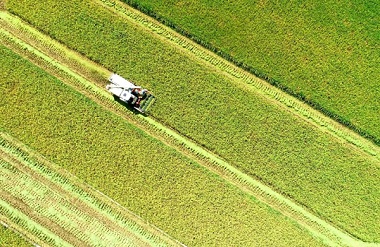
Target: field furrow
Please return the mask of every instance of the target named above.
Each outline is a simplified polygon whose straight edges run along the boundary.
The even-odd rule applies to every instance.
[[[241,172],[220,158],[200,147],[198,145],[175,132],[167,128],[150,118],[142,117],[142,119],[134,117],[129,114],[119,110],[120,108],[108,101],[113,98],[99,88],[93,85],[85,79],[78,75],[79,74],[86,75],[86,70],[100,71],[104,74],[107,74],[105,69],[90,62],[86,61],[86,59],[62,46],[52,41],[49,44],[49,39],[35,32],[27,31],[26,26],[17,34],[36,46],[45,52],[50,56],[62,61],[66,65],[56,65],[56,67],[70,67],[71,70],[75,70],[77,74],[74,76],[71,71],[68,75],[76,77],[77,83],[69,84],[81,91],[91,88],[84,93],[108,109],[122,116],[132,122],[147,130],[147,122],[159,131],[159,136],[165,133],[167,137],[158,137],[171,144],[176,143],[185,147],[193,153],[193,158],[200,157],[200,162],[232,183],[237,185],[240,189],[258,198],[287,216],[292,218],[319,237],[323,239],[330,244],[338,243],[343,245],[356,246],[361,244],[345,233],[335,228],[326,222],[314,216],[302,207],[287,199],[278,193],[275,192],[268,187]],[[25,48],[33,53],[33,49],[24,45]],[[72,67],[71,64],[81,64],[81,66]],[[22,35],[23,31],[29,33],[29,35]],[[147,131],[152,133],[152,126]],[[39,56],[37,50],[33,54]],[[66,76],[64,79],[65,82],[69,81]],[[22,46],[21,41],[15,41],[17,42]],[[50,47],[46,50],[42,47]],[[70,54],[68,57],[62,54]],[[176,150],[182,150],[178,146]],[[47,56],[45,61],[49,62]],[[43,44],[41,47],[36,44]],[[17,29],[12,31],[17,33]],[[44,57],[40,54],[40,59]],[[157,133],[153,133],[157,137]],[[60,56],[53,55],[60,54]]]
[[[129,212],[114,210],[112,204],[97,199],[94,195],[98,193],[97,197],[102,197],[99,193],[88,188],[86,191],[75,185],[72,178],[66,177],[52,169],[52,165],[41,157],[37,158],[43,163],[35,163],[36,156],[28,154],[8,135],[0,134],[0,156],[2,160],[1,187],[2,198],[17,211],[21,212],[25,215],[30,215],[33,221],[40,225],[46,226],[56,235],[62,237],[74,246],[107,246],[111,243],[115,246],[165,246],[180,245],[160,232],[145,224],[139,225],[130,218],[135,219],[138,217]],[[142,221],[137,218],[137,222]]]

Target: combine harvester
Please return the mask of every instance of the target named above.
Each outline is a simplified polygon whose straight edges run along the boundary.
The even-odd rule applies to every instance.
[[[126,103],[141,113],[145,114],[148,109],[153,103],[155,101],[155,97],[147,90],[135,85],[122,77],[116,74],[112,74],[109,79],[110,84],[106,85],[106,89],[112,93],[116,99]]]

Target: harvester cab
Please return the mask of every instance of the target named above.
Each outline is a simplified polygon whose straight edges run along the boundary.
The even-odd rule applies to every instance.
[[[120,76],[116,74],[112,74],[109,79],[110,84],[106,85],[106,89],[112,93],[115,97],[131,106],[136,110],[142,113],[145,113],[155,100],[155,97],[147,90],[135,85],[129,81]]]

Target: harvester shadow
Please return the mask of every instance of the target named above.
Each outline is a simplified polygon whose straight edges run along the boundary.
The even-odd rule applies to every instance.
[[[120,99],[120,98],[114,95],[113,96],[114,100],[126,108],[134,114],[136,115],[140,115],[147,116],[146,113],[143,113],[135,109],[134,107],[127,103],[121,100]]]

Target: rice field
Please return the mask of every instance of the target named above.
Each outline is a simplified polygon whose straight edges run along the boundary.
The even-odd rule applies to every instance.
[[[194,162],[183,157],[160,142],[148,137],[140,130],[136,130],[122,119],[100,108],[89,100],[64,85],[41,70],[3,48],[2,53],[2,64],[16,64],[20,74],[14,73],[16,79],[24,73],[22,80],[17,79],[18,89],[11,94],[7,91],[7,98],[2,101],[8,103],[0,109],[7,110],[8,119],[2,119],[1,128],[81,179],[114,199],[124,206],[161,228],[174,237],[190,245],[208,245],[250,242],[264,244],[270,242],[281,244],[285,241],[278,238],[277,232],[290,229],[282,234],[290,234],[286,241],[291,241],[295,244],[312,242],[319,245],[306,231],[253,198],[246,195],[220,178],[211,174]],[[23,100],[18,95],[28,95],[28,104],[12,104],[11,100]],[[112,134],[115,128],[129,137],[130,142],[123,141],[123,137]],[[145,155],[149,154],[149,162],[137,162],[139,158],[138,154]],[[60,105],[59,111],[51,111],[51,105]],[[25,119],[23,126],[18,125],[20,118],[14,116],[16,115]],[[11,117],[11,112],[23,112],[22,116],[16,114]],[[273,229],[272,233],[262,238],[269,229]],[[201,222],[208,227],[194,227]],[[110,143],[117,143],[118,149],[114,149]],[[297,234],[297,242],[292,241]],[[40,84],[32,83],[38,79]],[[73,124],[67,129],[67,123]],[[280,225],[278,217],[282,218]],[[184,212],[189,216],[183,217]],[[118,150],[125,150],[121,154]],[[92,133],[97,136],[88,136]],[[232,229],[230,224],[235,224]]]
[[[71,19],[60,17],[65,11],[54,10],[42,11],[50,6],[46,2],[39,12],[27,13],[32,23],[43,28],[52,36],[107,67],[122,74],[128,74],[133,81],[142,82],[155,93],[160,100],[152,110],[152,116],[175,129],[185,136],[189,136],[208,149],[216,153],[238,168],[272,186],[331,221],[335,222],[341,227],[355,235],[370,239],[376,238],[378,215],[373,206],[377,204],[377,178],[367,174],[367,170],[378,171],[378,161],[358,150],[353,150],[349,144],[344,144],[307,123],[285,110],[280,108],[241,84],[204,66],[190,57],[161,41],[135,25],[129,25],[127,19],[119,18],[94,3],[85,5],[79,10],[76,3],[72,2],[63,8],[82,12]],[[51,11],[57,11],[49,24],[43,14],[51,15]],[[76,33],[66,31],[63,27],[75,26]],[[359,220],[365,222],[360,231],[360,225],[353,224]],[[87,36],[90,42],[81,43]],[[114,30],[106,33],[100,30]],[[120,53],[124,55],[115,59]],[[134,36],[126,35],[134,32]],[[337,186],[343,190],[336,190]],[[367,235],[366,231],[373,232]],[[348,199],[343,201],[339,198]]]
[[[5,96],[0,108],[1,116],[0,128],[18,139],[63,168],[163,230],[186,245],[207,246],[219,244],[223,246],[253,244],[266,245],[321,245],[320,232],[300,218],[254,193],[249,192],[240,177],[258,181],[271,190],[278,191],[281,198],[288,198],[305,210],[341,231],[340,236],[350,235],[366,242],[378,242],[379,176],[379,151],[348,131],[324,122],[315,114],[272,89],[266,89],[265,82],[254,80],[217,58],[208,55],[199,47],[190,45],[151,19],[147,19],[124,5],[107,1],[78,2],[72,1],[55,6],[54,1],[35,2],[36,12],[26,11],[29,3],[15,2],[10,0],[7,7],[50,36],[92,60],[83,63],[75,53],[63,48],[24,26],[10,22],[4,14],[0,23],[3,27],[1,42],[59,79],[54,78],[4,47],[2,49],[4,69],[2,87]],[[147,119],[126,113],[115,103],[109,103],[110,96],[103,91],[109,71],[115,71],[152,90],[158,99]],[[362,242],[348,238],[338,245],[356,246]],[[221,164],[234,172],[231,177],[217,167]],[[326,235],[322,238],[325,244],[334,245],[334,241],[326,241]],[[64,18],[66,11],[71,12],[70,18]],[[160,130],[164,135],[155,133],[158,125]],[[92,97],[88,90],[96,92]],[[238,179],[232,177],[242,173]]]

